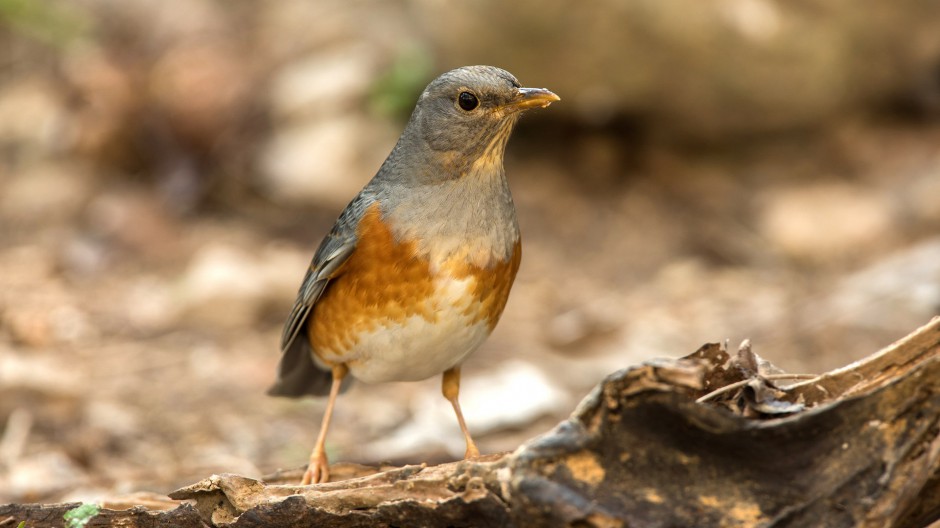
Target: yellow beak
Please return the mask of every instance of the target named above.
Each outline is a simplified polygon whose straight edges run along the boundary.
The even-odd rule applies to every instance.
[[[527,110],[534,108],[543,108],[549,106],[552,102],[559,101],[560,97],[548,90],[543,88],[519,88],[517,96],[503,107],[509,113]]]

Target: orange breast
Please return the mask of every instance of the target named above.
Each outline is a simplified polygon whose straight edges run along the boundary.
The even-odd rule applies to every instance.
[[[475,301],[466,309],[465,313],[473,317],[475,322],[486,318],[490,331],[494,329],[505,307],[513,283],[521,262],[521,241],[517,241],[514,247],[511,259],[507,261],[499,262],[488,268],[484,268],[464,263],[452,267],[452,275],[457,278],[472,277],[474,281],[471,293]]]
[[[314,307],[308,325],[308,334],[313,350],[326,363],[344,362],[343,354],[354,348],[362,335],[382,329],[394,330],[396,324],[417,315],[432,323],[440,316],[428,300],[437,294],[438,285],[429,260],[418,256],[413,242],[395,240],[390,230],[383,222],[378,204],[374,204],[365,213],[357,229],[358,242],[356,249],[330,281]],[[511,260],[482,268],[462,262],[449,262],[435,268],[456,279],[473,279],[467,290],[466,308],[463,313],[473,322],[486,320],[490,331],[495,326],[504,308],[521,259],[521,246],[517,241]]]

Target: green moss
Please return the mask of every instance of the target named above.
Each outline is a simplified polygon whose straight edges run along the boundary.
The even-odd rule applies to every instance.
[[[95,504],[85,503],[71,510],[70,510],[64,514],[63,518],[66,522],[66,528],[83,528],[88,522],[92,518],[100,513],[100,508]]]
[[[432,77],[434,64],[431,55],[424,47],[417,45],[411,45],[400,50],[395,59],[385,73],[376,80],[370,91],[370,109],[374,112],[385,117],[404,121],[409,116],[420,93]]]

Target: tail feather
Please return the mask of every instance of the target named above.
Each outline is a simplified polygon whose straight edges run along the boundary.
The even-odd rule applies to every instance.
[[[289,397],[316,396],[324,396],[329,394],[332,382],[332,370],[317,365],[313,360],[313,356],[306,339],[294,339],[282,356],[279,364],[277,382],[267,391],[268,395]],[[351,377],[347,376],[340,390],[344,391],[348,388]]]

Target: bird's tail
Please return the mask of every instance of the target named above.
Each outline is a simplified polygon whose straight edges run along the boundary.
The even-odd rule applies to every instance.
[[[298,397],[307,396],[323,396],[329,394],[332,381],[332,373],[330,369],[319,366],[314,362],[312,353],[306,339],[294,339],[283,354],[279,364],[277,380],[267,393],[273,396]],[[349,382],[343,384],[345,389]]]

